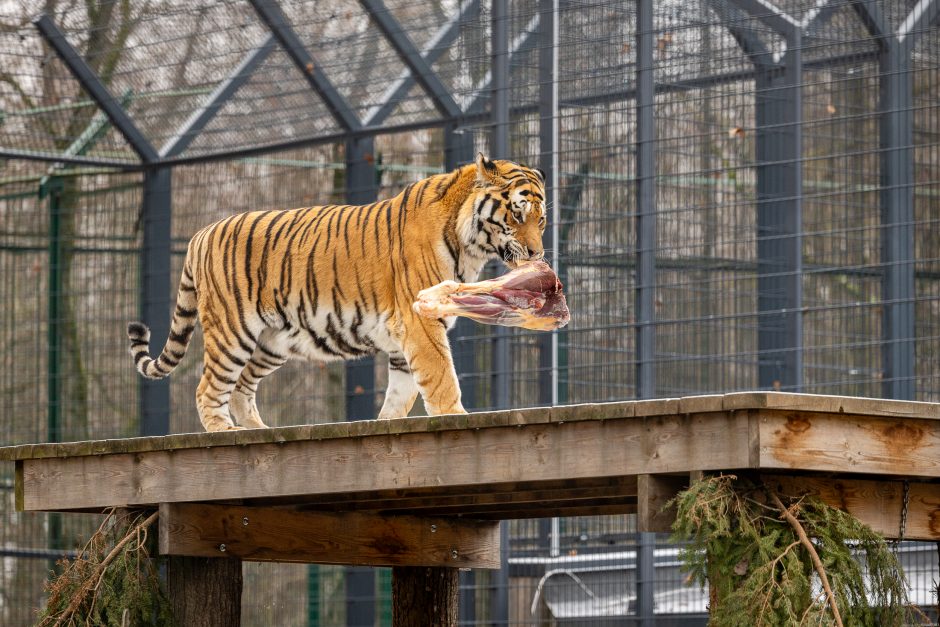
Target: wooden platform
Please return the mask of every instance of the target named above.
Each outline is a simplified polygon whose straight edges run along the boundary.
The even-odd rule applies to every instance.
[[[481,520],[641,512],[641,526],[659,531],[669,522],[659,510],[663,502],[688,482],[689,473],[748,471],[777,479],[790,490],[812,490],[853,513],[886,535],[896,535],[906,480],[910,500],[906,538],[940,539],[940,413],[940,404],[813,395],[756,392],[657,400],[528,409],[455,416],[347,423],[0,448],[0,460],[16,461],[16,504],[21,511],[97,511],[111,506],[163,507],[168,517],[185,511],[176,504],[218,504],[245,509],[274,508],[320,515],[329,513]]]
[[[237,627],[242,560],[279,561],[393,566],[393,604],[398,625],[425,625],[430,606],[442,610],[437,626],[457,625],[457,568],[499,568],[499,520],[532,517],[636,513],[641,531],[668,531],[673,515],[662,506],[704,471],[744,473],[773,482],[780,492],[795,495],[811,492],[853,514],[886,536],[940,541],[940,404],[759,392],[378,421],[0,448],[0,459],[16,462],[16,508],[27,511],[101,511],[111,507],[159,509],[159,547],[168,557],[168,585],[175,614],[185,624]],[[224,618],[214,608],[235,608]]]

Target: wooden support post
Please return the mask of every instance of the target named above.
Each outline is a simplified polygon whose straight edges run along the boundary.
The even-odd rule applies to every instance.
[[[642,474],[638,476],[637,523],[638,531],[643,532],[670,533],[676,516],[675,508],[664,509],[667,503],[690,485],[688,475],[658,475]]]
[[[202,627],[239,627],[241,623],[242,561],[235,558],[213,558],[172,556],[167,559],[167,591],[177,625],[198,625]]]
[[[392,581],[393,627],[456,627],[458,618],[458,569],[435,567],[394,567]]]

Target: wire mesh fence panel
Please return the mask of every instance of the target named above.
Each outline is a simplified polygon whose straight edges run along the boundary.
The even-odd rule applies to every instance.
[[[89,178],[51,169],[46,176],[22,177],[6,183],[0,200],[2,288],[0,299],[6,338],[2,346],[4,379],[2,400],[4,444],[127,437],[139,433],[136,406],[136,378],[129,372],[123,319],[135,315],[137,277],[135,220],[140,195],[137,175],[99,175]],[[42,605],[43,583],[61,552],[82,545],[99,523],[96,516],[22,513],[15,510],[12,468],[4,468],[2,476],[2,546],[4,563],[0,615],[4,624],[29,624],[35,620],[35,610]]]

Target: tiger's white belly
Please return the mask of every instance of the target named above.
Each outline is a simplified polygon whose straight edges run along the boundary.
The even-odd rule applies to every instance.
[[[374,354],[380,351],[388,353],[400,352],[400,345],[393,338],[388,329],[388,315],[371,312],[337,311],[328,306],[319,306],[312,318],[309,311],[304,315],[295,309],[281,328],[269,328],[261,339],[267,347],[276,352],[294,359],[301,359],[309,361],[334,361],[352,359]]]

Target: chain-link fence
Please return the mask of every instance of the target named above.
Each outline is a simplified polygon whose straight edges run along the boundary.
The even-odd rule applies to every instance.
[[[546,237],[547,253],[565,285],[573,322],[548,335],[460,322],[451,335],[466,407],[478,409],[768,389],[938,401],[940,392],[940,0],[694,0],[683,2],[564,0],[261,0],[127,3],[19,0],[0,9],[0,445],[199,430],[193,398],[200,371],[200,335],[167,386],[142,384],[126,356],[125,323],[143,316],[158,338],[165,335],[187,240],[204,224],[239,211],[390,198],[407,184],[471,160],[478,150],[541,167],[548,174],[551,215]],[[631,516],[508,522],[510,550],[503,570],[462,574],[461,624],[634,624],[638,542]],[[388,570],[246,563],[244,613],[247,625],[388,625]],[[86,537],[96,521],[90,516],[17,514],[13,509],[12,468],[0,468],[0,624],[30,624],[55,556]],[[271,426],[373,417],[384,392],[386,365],[382,356],[349,365],[290,363],[259,388],[259,405]],[[662,537],[654,552],[658,624],[704,624],[706,593],[687,585],[673,548]],[[938,571],[934,545],[906,544],[900,547],[917,603],[930,607]]]

